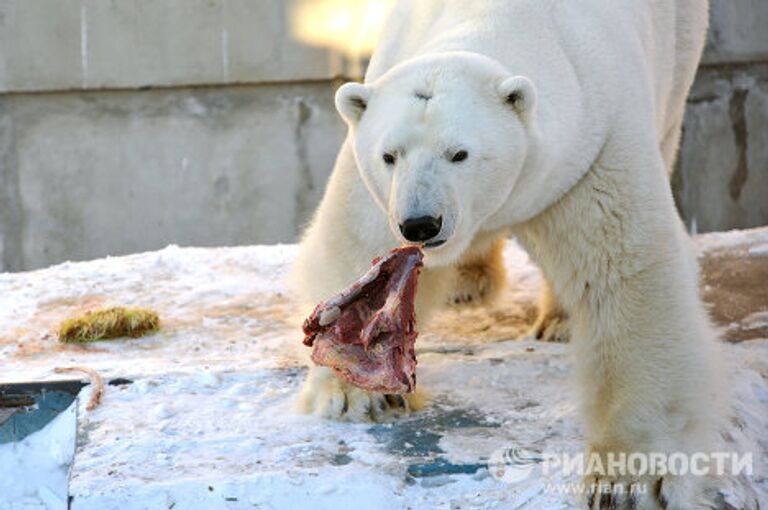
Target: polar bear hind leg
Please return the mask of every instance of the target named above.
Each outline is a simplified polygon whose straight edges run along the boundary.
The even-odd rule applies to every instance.
[[[499,236],[488,242],[475,241],[468,255],[462,258],[456,268],[453,288],[448,297],[448,305],[487,305],[492,303],[499,295],[506,285],[506,272],[503,255],[505,242],[504,236]]]
[[[568,322],[568,315],[560,304],[552,289],[551,285],[544,277],[543,282],[542,290],[539,296],[537,306],[537,318],[527,335],[539,341],[562,343],[568,342],[570,338],[570,330]]]

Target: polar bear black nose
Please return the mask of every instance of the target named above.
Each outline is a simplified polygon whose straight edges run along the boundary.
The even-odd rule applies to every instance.
[[[424,216],[405,220],[399,227],[406,240],[413,242],[422,242],[430,240],[439,234],[442,226],[442,217]]]

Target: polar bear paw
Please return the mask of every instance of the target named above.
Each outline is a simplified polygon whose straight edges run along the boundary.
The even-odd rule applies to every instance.
[[[483,305],[492,301],[499,292],[501,286],[487,266],[473,265],[471,266],[461,266],[457,268],[456,283],[454,288],[448,300],[448,304],[453,306],[474,305]]]
[[[358,422],[385,422],[406,416],[411,413],[413,397],[395,394],[384,394],[361,389],[347,383],[335,376],[331,370],[325,367],[311,367],[309,373],[298,402],[299,410],[307,414],[312,414],[325,418],[343,421]]]
[[[541,311],[536,321],[529,332],[529,336],[541,341],[563,343],[570,341],[570,331],[567,313],[558,307],[553,307],[546,310]]]
[[[591,510],[656,510],[660,509],[669,510],[704,508],[696,504],[696,497],[692,481],[689,477],[671,476],[648,476],[634,477],[628,476],[586,476],[584,481],[586,500],[586,507]]]
[[[456,269],[453,289],[448,299],[448,304],[453,306],[474,305],[486,305],[493,302],[500,294],[506,283],[506,271],[503,260],[503,242],[497,242],[489,252],[480,257],[459,264]]]

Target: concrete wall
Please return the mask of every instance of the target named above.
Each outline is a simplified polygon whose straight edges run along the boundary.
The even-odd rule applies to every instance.
[[[0,162],[2,166],[3,262],[8,269],[34,268],[69,259],[78,260],[155,249],[171,243],[206,246],[294,241],[317,203],[345,131],[333,108],[333,89],[328,83],[31,95],[17,95],[0,98]]]
[[[28,270],[67,260],[79,260],[160,248],[170,243],[205,246],[295,241],[319,200],[345,130],[332,105],[339,76],[361,67],[345,51],[303,43],[291,17],[308,0],[0,0],[0,270]]]
[[[338,76],[358,74],[360,63],[341,50],[304,43],[292,23],[292,13],[309,0],[0,0],[0,270],[31,269],[70,259],[78,260],[159,248],[167,244],[218,245],[294,241],[320,197],[345,130],[333,110],[332,99]],[[712,10],[712,27],[703,63],[689,103],[680,160],[673,184],[683,219],[699,231],[768,224],[768,17],[768,3],[763,0],[715,0]]]
[[[300,43],[291,16],[306,0],[0,0],[0,92],[50,91],[111,88],[134,88],[198,84],[215,85],[285,81],[325,80],[345,71],[345,57],[340,52]]]
[[[673,189],[681,215],[689,229],[702,232],[768,225],[768,3],[764,0],[716,0],[711,3],[710,28],[703,60],[689,98],[679,159],[673,182]]]
[[[768,64],[707,65],[701,68],[689,98],[685,119],[680,155],[673,181],[677,205],[686,224],[693,231],[704,232],[764,225],[768,223]]]

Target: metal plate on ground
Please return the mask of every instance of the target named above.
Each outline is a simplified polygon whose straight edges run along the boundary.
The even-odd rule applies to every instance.
[[[19,383],[15,384],[0,384],[0,444],[20,441],[29,435],[43,428],[60,413],[70,406],[85,383],[75,380],[64,381]]]

